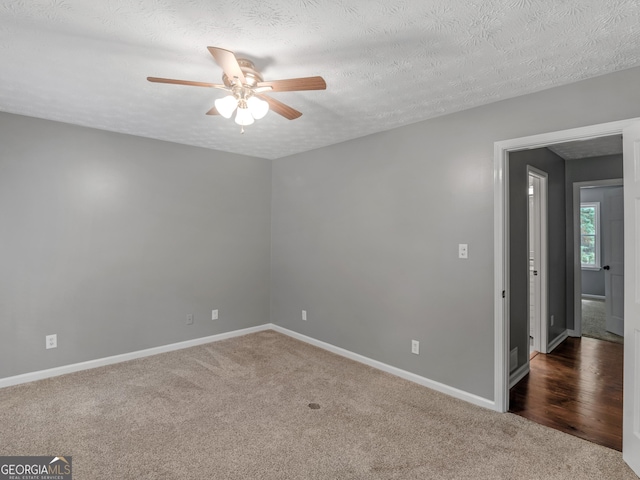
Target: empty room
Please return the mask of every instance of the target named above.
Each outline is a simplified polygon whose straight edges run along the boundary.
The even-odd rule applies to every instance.
[[[445,2],[440,0],[378,1],[115,0],[0,1],[0,478],[129,479],[457,479],[461,478],[634,479],[640,474],[640,239],[640,57],[640,5],[634,0]],[[551,399],[563,386],[549,381],[538,387],[536,362],[588,344],[586,310],[581,310],[579,210],[581,189],[595,187],[617,185],[624,211],[617,289],[619,392],[596,386],[602,405],[619,404],[614,420],[584,406]],[[560,413],[565,429],[514,413],[517,383],[547,399],[544,410]],[[562,157],[568,147],[615,138],[619,151],[579,160]],[[614,446],[575,434],[577,410],[593,425],[620,430]],[[535,295],[527,287],[533,224],[543,252]],[[526,215],[530,176],[535,177],[537,224]],[[583,363],[573,370],[600,375],[599,367]],[[593,272],[610,265],[586,257]],[[531,357],[530,340],[535,329],[536,357]],[[536,324],[527,314],[536,300]]]

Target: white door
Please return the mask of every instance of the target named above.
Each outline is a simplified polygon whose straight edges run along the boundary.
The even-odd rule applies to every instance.
[[[625,249],[624,253],[626,272],[624,298],[624,318],[626,319],[624,333],[624,371],[623,458],[639,477],[640,475],[640,277],[640,241],[637,237],[640,229],[640,122],[636,122],[623,130],[624,166],[624,211],[625,228],[624,239]]]
[[[539,178],[529,174],[529,207],[528,211],[529,233],[528,242],[529,240],[529,312],[530,354],[534,351],[540,351],[540,321],[539,317],[540,313],[540,280],[539,272],[540,268],[539,251],[540,245],[539,238],[540,224],[538,199],[539,195]]]
[[[548,241],[547,237],[548,201],[548,173],[527,165],[530,190],[528,217],[529,232],[528,237],[529,271],[529,319],[530,323],[529,330],[530,336],[533,340],[533,350],[546,354],[548,349],[547,305]]]
[[[606,330],[620,336],[624,336],[624,221],[623,188],[616,188],[606,192],[604,202],[606,210],[606,219],[602,229],[604,253],[605,303]]]

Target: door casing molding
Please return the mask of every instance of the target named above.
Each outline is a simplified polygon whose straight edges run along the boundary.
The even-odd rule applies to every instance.
[[[517,138],[494,142],[494,406],[497,411],[506,412],[508,408],[509,360],[509,260],[508,215],[509,211],[508,196],[509,152],[513,151],[539,148],[554,144],[620,134],[625,127],[640,120],[639,117],[630,119]]]

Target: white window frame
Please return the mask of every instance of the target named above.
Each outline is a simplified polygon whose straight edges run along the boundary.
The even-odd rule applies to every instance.
[[[601,230],[600,202],[580,202],[580,209],[587,207],[588,208],[593,207],[595,210],[595,235],[594,233],[595,244],[594,248],[595,252],[595,265],[586,265],[581,263],[582,270],[594,270],[599,271],[601,268],[601,248],[600,246]],[[581,224],[580,227],[580,248],[582,245],[582,239]]]

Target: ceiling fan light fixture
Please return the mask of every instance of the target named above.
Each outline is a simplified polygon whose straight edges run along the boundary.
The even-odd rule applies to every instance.
[[[225,118],[231,118],[238,105],[237,99],[232,95],[228,95],[220,99],[216,99],[214,103],[218,113]]]
[[[250,125],[254,123],[254,118],[248,108],[242,106],[238,106],[235,121],[238,125],[245,126]]]
[[[247,59],[237,58],[233,52],[222,48],[207,46],[216,63],[223,69],[222,84],[196,81],[154,77],[146,77],[149,82],[204,87],[224,90],[230,94],[222,98],[215,100],[215,106],[206,111],[206,115],[219,115],[229,120],[236,111],[235,122],[243,127],[253,124],[255,120],[262,119],[271,109],[277,114],[289,120],[298,119],[303,113],[269,96],[265,96],[264,92],[288,92],[326,89],[326,83],[323,78],[319,76],[274,80],[265,82],[253,63]]]
[[[254,119],[259,120],[263,118],[267,114],[269,110],[269,103],[257,97],[253,96],[247,100],[247,107]]]

